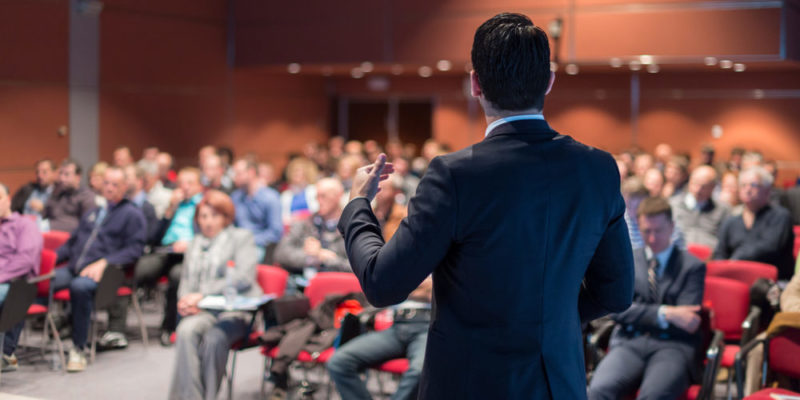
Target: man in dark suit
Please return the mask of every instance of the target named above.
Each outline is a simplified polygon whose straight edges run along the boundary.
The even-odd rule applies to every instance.
[[[617,324],[612,334],[609,353],[599,364],[594,374],[589,391],[589,399],[620,399],[640,388],[638,399],[675,399],[688,388],[695,347],[700,344],[699,326],[700,320],[698,313],[703,296],[705,265],[696,257],[674,245],[670,239],[674,226],[671,209],[666,199],[656,197],[643,200],[638,211],[639,226],[647,247],[634,249],[635,275],[635,291],[633,305],[626,311],[611,315]]]
[[[350,263],[369,301],[376,307],[399,303],[432,272],[434,285],[434,308],[419,391],[420,399],[567,399],[586,398],[580,321],[627,309],[631,302],[633,290],[633,265],[615,161],[610,155],[554,132],[541,115],[545,96],[553,82],[546,33],[521,14],[500,14],[485,22],[476,32],[472,53],[471,93],[482,103],[489,125],[486,139],[462,151],[434,158],[410,203],[408,215],[387,244],[370,206],[379,182],[394,170],[381,154],[375,164],[358,169],[349,201],[338,224],[345,238]]]

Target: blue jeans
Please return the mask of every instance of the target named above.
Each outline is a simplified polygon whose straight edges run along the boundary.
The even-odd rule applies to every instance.
[[[8,355],[12,355],[16,348],[18,341],[20,335],[24,325],[24,321],[14,326],[10,331],[5,332],[4,336],[5,336],[3,343],[3,354]],[[10,285],[9,283],[2,283],[0,286],[0,307],[3,304],[7,295]]]
[[[55,276],[52,283],[54,292],[56,291],[69,288],[71,302],[72,324],[72,337],[73,343],[77,349],[82,349],[86,346],[94,299],[94,295],[97,288],[97,282],[89,278],[79,276],[68,268],[57,268],[55,271]]]
[[[326,365],[342,399],[352,400],[359,399],[372,399],[365,384],[359,376],[360,372],[370,367],[392,359],[406,357],[409,361],[409,368],[400,381],[396,392],[391,398],[395,400],[415,399],[417,397],[418,383],[423,364],[429,324],[426,320],[422,322],[402,322],[396,323],[386,330],[378,332],[371,332],[357,337],[348,342],[337,350]]]

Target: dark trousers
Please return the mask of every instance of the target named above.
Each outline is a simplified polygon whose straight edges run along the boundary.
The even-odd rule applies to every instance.
[[[52,282],[53,290],[56,291],[68,288],[70,293],[72,321],[72,340],[76,348],[82,349],[86,346],[92,310],[94,305],[94,297],[98,283],[89,278],[80,276],[68,268],[57,268],[55,271],[55,276]]]
[[[2,350],[4,355],[12,355],[16,349],[21,332],[24,326],[24,321],[22,321],[8,331],[4,333],[3,349]],[[0,286],[0,309],[4,302],[8,291],[10,287],[10,283],[2,283]]]
[[[640,336],[630,339],[621,341],[613,346],[608,354],[599,364],[590,383],[588,395],[589,400],[610,400],[623,398],[639,389],[638,399],[676,399],[690,386],[690,371],[693,353],[692,346],[684,342],[660,340],[647,336]]]

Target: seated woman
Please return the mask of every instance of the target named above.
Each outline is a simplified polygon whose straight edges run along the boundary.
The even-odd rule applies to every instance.
[[[170,390],[169,399],[215,399],[225,368],[229,349],[232,344],[246,335],[251,315],[245,312],[219,312],[200,309],[197,304],[206,295],[223,295],[229,281],[226,277],[229,262],[234,261],[231,283],[240,296],[260,296],[262,292],[256,281],[257,250],[252,234],[247,230],[235,228],[232,224],[235,213],[233,204],[228,195],[216,190],[209,190],[198,205],[195,220],[200,234],[195,236],[185,254],[181,279],[178,291],[178,311],[182,318],[177,328],[176,349],[176,360]]]

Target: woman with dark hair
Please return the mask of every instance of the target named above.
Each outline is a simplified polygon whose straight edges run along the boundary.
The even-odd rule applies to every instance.
[[[256,282],[257,251],[252,234],[247,230],[235,228],[232,224],[235,213],[234,206],[228,195],[216,190],[209,190],[197,206],[195,218],[200,234],[195,236],[185,254],[180,285],[178,291],[178,311],[182,318],[177,328],[176,347],[176,360],[170,390],[169,399],[215,399],[225,368],[229,349],[232,344],[246,335],[251,316],[247,313],[230,311],[212,311],[201,309],[197,306],[203,297],[211,295],[223,295],[229,286],[235,288],[238,295],[254,297],[263,294]]]

